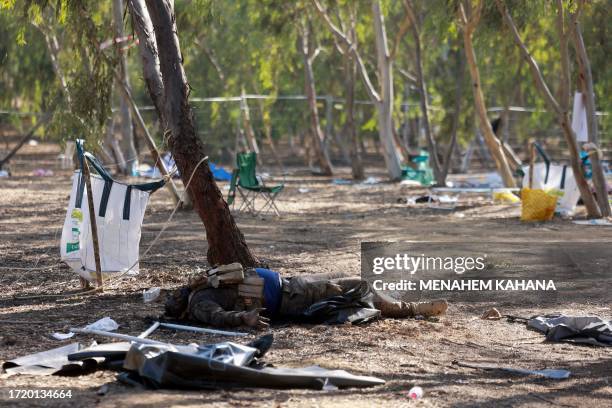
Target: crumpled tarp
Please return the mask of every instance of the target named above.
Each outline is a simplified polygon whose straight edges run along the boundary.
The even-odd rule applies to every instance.
[[[28,355],[4,362],[1,368],[9,375],[19,374],[42,375],[77,375],[87,373],[95,370],[100,360],[93,358],[89,358],[78,361],[69,361],[68,355],[79,351],[82,346],[78,343],[73,343],[68,345],[41,352]]]
[[[343,324],[348,322],[354,324],[364,324],[377,319],[381,317],[381,312],[374,307],[373,302],[373,294],[367,282],[362,282],[360,285],[352,289],[341,295],[331,297],[313,304],[303,313],[304,318],[309,322],[331,324]]]
[[[563,341],[602,346],[612,346],[612,321],[607,321],[595,316],[571,316],[560,314],[553,315],[538,316],[529,320],[527,325],[545,334],[547,340],[556,342]]]
[[[145,384],[154,388],[211,388],[226,387],[303,388],[322,389],[325,384],[340,387],[362,387],[384,384],[384,380],[367,376],[357,376],[342,370],[328,370],[320,367],[286,368],[248,366],[257,352],[256,348],[229,342],[203,346],[190,345],[186,346],[135,344],[129,349],[124,365],[124,369],[136,371]]]

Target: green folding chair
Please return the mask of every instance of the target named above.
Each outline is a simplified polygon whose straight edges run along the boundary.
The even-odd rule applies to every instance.
[[[236,191],[240,194],[242,201],[238,211],[246,210],[254,215],[258,215],[263,212],[272,211],[279,217],[280,213],[274,201],[277,196],[284,188],[284,184],[277,185],[272,187],[266,186],[262,178],[256,175],[256,153],[250,152],[248,153],[237,153],[237,168],[233,170],[227,202],[234,208]],[[256,198],[260,197],[264,199],[264,205],[258,210],[256,207]]]

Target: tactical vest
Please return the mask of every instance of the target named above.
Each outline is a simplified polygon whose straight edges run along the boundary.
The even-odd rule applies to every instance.
[[[207,282],[193,289],[208,288],[236,288],[238,295],[238,299],[234,309],[238,311],[245,310],[251,310],[264,307],[264,279],[260,277],[252,267],[244,270],[240,263],[231,263],[233,264],[223,265],[206,271]],[[191,294],[195,293],[194,289]]]

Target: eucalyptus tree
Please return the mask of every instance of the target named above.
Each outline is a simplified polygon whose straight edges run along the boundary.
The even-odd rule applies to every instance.
[[[474,8],[471,0],[463,0],[459,3],[458,12],[458,21],[463,33],[464,45],[464,49],[472,80],[472,86],[475,106],[479,121],[481,132],[492,155],[499,173],[506,187],[515,187],[516,183],[501,143],[494,133],[490,122],[487,116],[487,111],[480,78],[480,74],[473,45],[472,37],[480,21],[481,16],[484,4],[484,0],[479,0]]]
[[[257,259],[250,251],[241,232],[235,222],[210,170],[202,142],[196,133],[193,112],[189,102],[190,89],[182,63],[182,57],[172,0],[129,0],[130,10],[136,22],[142,26],[136,30],[140,41],[150,51],[143,60],[143,75],[154,77],[147,81],[150,95],[166,128],[165,139],[179,169],[183,182],[188,189],[193,200],[194,208],[204,223],[207,239],[209,245],[207,257],[211,265],[238,262],[248,267],[257,264]]]
[[[372,0],[371,5],[376,44],[377,70],[379,85],[379,90],[373,85],[362,56],[356,45],[352,43],[347,33],[342,31],[333,21],[329,11],[317,0],[311,0],[314,6],[329,29],[337,39],[348,47],[356,61],[359,72],[369,97],[376,107],[378,114],[378,126],[380,142],[383,146],[384,157],[388,173],[392,180],[400,180],[402,173],[402,157],[395,140],[393,120],[394,91],[393,76],[393,57],[390,52],[381,4],[379,0]],[[392,45],[391,49],[396,48]]]

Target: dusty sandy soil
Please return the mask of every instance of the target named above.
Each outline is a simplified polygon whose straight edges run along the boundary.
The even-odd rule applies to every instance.
[[[9,406],[196,406],[207,404],[218,406],[458,406],[612,406],[612,356],[609,349],[543,342],[543,336],[516,322],[479,320],[481,313],[494,305],[506,314],[525,316],[556,311],[577,314],[593,314],[611,318],[611,277],[592,272],[591,266],[609,269],[612,259],[612,228],[579,226],[560,219],[549,223],[523,224],[517,218],[519,207],[492,204],[487,198],[463,197],[456,211],[449,212],[403,203],[402,199],[425,191],[386,183],[369,186],[337,186],[296,168],[286,179],[287,189],[278,202],[284,216],[259,219],[240,213],[236,219],[253,251],[284,275],[342,270],[357,275],[360,270],[359,242],[376,240],[429,242],[432,246],[452,246],[452,242],[478,244],[490,254],[503,253],[511,271],[512,259],[532,255],[514,276],[545,277],[552,268],[563,285],[559,295],[549,299],[527,295],[522,303],[504,296],[448,294],[452,306],[439,322],[385,319],[365,326],[274,325],[275,344],[265,360],[278,366],[302,366],[314,364],[383,378],[387,384],[378,387],[332,391],[246,389],[233,391],[149,391],[118,384],[112,371],[102,371],[79,377],[0,376],[0,403]],[[69,172],[59,172],[53,159],[57,146],[26,147],[13,166],[14,177],[0,180],[0,361],[66,344],[48,337],[50,333],[110,316],[120,324],[121,333],[136,335],[147,327],[146,317],[160,315],[163,304],[143,304],[141,291],[152,286],[173,289],[206,264],[206,241],[202,225],[194,212],[178,212],[167,230],[141,264],[141,275],[112,285],[101,296],[38,297],[42,295],[64,294],[79,287],[76,277],[59,260],[58,242],[69,192]],[[573,373],[568,380],[555,380],[454,366],[455,360],[528,368],[566,368]],[[146,248],[161,229],[173,207],[169,196],[164,190],[153,195],[144,222],[141,249]],[[9,400],[8,389],[72,389],[71,400]],[[152,338],[174,342],[213,342],[223,339],[215,336],[157,331]],[[426,391],[423,399],[417,402],[407,399],[407,390],[417,383]],[[51,178],[31,177],[33,167],[53,167],[57,175]],[[101,397],[96,390],[109,383],[109,391]],[[79,336],[77,340],[86,345],[95,337]],[[568,247],[583,248],[571,257]]]

